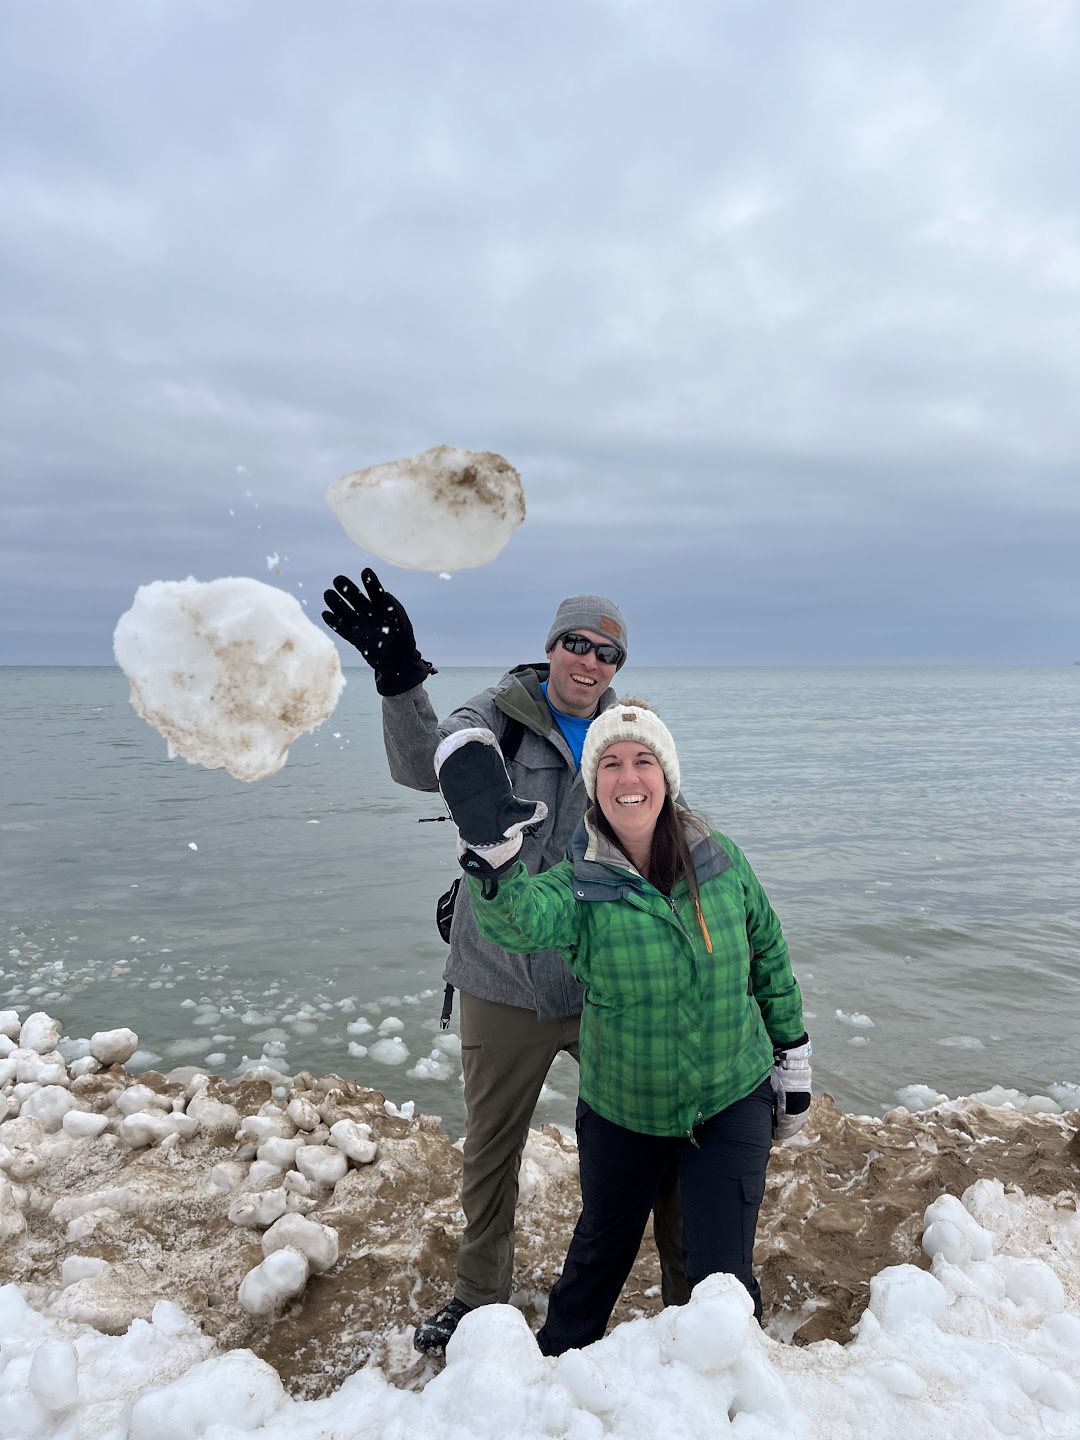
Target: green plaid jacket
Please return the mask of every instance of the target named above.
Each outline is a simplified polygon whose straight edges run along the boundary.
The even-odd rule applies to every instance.
[[[774,1043],[791,1043],[803,1034],[802,1002],[779,921],[744,854],[728,839],[683,814],[699,881],[702,916],[713,948],[710,952],[684,880],[669,899],[646,881],[585,819],[573,838],[569,858],[540,876],[530,877],[520,862],[500,880],[497,897],[484,901],[479,882],[468,878],[481,933],[511,953],[557,950],[586,988],[580,1035],[580,1095],[598,1114],[621,1126],[647,1135],[691,1136],[695,1127],[753,1091],[772,1071]]]

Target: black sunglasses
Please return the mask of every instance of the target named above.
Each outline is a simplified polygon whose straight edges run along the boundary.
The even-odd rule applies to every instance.
[[[595,642],[584,636],[574,633],[569,633],[561,636],[561,643],[564,649],[572,654],[581,656],[595,650],[598,661],[606,665],[617,665],[624,656],[620,647],[606,642]]]

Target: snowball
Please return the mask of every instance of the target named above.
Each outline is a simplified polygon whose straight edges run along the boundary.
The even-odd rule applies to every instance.
[[[346,1028],[348,1034],[358,1036],[372,1032],[373,1027],[370,1021],[363,1017],[359,1017],[348,1024]]]
[[[114,637],[115,658],[131,682],[131,705],[168,740],[169,752],[209,768],[224,768],[237,779],[252,781],[275,773],[284,763],[293,740],[324,722],[331,715],[345,684],[334,642],[311,623],[292,594],[254,580],[229,578],[206,583],[157,581],[138,590],[132,608],[119,620]]]
[[[74,1344],[66,1340],[51,1340],[41,1344],[35,1349],[29,1372],[28,1387],[38,1401],[47,1409],[54,1412],[65,1410],[76,1404],[79,1397],[78,1374],[78,1360]]]
[[[950,1264],[963,1266],[973,1261],[991,1260],[994,1251],[993,1234],[978,1223],[957,1197],[945,1193],[927,1208],[924,1215],[925,1228],[922,1243],[923,1251],[932,1259],[939,1255]]]
[[[433,1049],[429,1056],[421,1058],[414,1067],[406,1071],[407,1078],[421,1080],[429,1079],[442,1082],[450,1079],[453,1074],[453,1068],[449,1062],[444,1059],[440,1051]]]
[[[238,1299],[243,1309],[255,1316],[272,1316],[278,1313],[288,1301],[301,1293],[308,1279],[309,1269],[307,1258],[293,1248],[283,1248],[268,1256],[245,1276],[239,1288]]]
[[[228,1218],[233,1224],[243,1227],[268,1227],[284,1215],[287,1207],[287,1197],[284,1189],[280,1187],[253,1194],[246,1192],[237,1197],[229,1207]]]
[[[171,1103],[163,1096],[149,1087],[141,1084],[135,1084],[122,1091],[115,1100],[116,1108],[126,1115],[144,1111],[148,1108],[163,1109]]]
[[[377,1029],[381,1035],[391,1035],[403,1031],[404,1027],[404,1022],[399,1018],[395,1016],[388,1016],[381,1021]]]
[[[339,1251],[338,1232],[331,1227],[309,1220],[298,1214],[285,1214],[263,1234],[262,1247],[266,1256],[290,1246],[307,1258],[311,1272],[318,1273],[327,1270],[337,1263]]]
[[[112,1030],[97,1032],[91,1036],[89,1044],[90,1055],[104,1066],[115,1064],[126,1064],[137,1051],[139,1042],[138,1037],[133,1031],[127,1028],[118,1028]]]
[[[45,1085],[23,1103],[21,1114],[37,1119],[41,1123],[46,1133],[54,1133],[60,1129],[67,1113],[75,1107],[77,1103],[68,1090],[58,1085]]]
[[[377,1151],[376,1142],[370,1138],[370,1127],[348,1119],[343,1119],[334,1123],[330,1129],[329,1144],[339,1150],[357,1165],[365,1165],[374,1161]]]
[[[21,1024],[17,1010],[9,1009],[0,1011],[0,1034],[13,1040],[18,1040],[21,1030]]]
[[[298,1138],[271,1137],[259,1145],[256,1158],[281,1170],[289,1169],[294,1164],[296,1151],[304,1141]]]
[[[305,1178],[317,1184],[331,1186],[335,1184],[348,1172],[348,1162],[344,1153],[339,1149],[326,1146],[303,1145],[296,1151],[295,1166]]]
[[[948,1304],[948,1294],[942,1284],[933,1276],[909,1264],[900,1264],[880,1273],[871,1279],[868,1309],[876,1318],[884,1331],[894,1333],[911,1324],[927,1319],[935,1321],[940,1319]]]
[[[286,1113],[288,1117],[299,1130],[306,1131],[313,1131],[320,1125],[320,1117],[316,1108],[311,1102],[301,1097],[294,1097],[289,1103]]]
[[[399,1035],[382,1039],[370,1047],[370,1058],[386,1065],[396,1065],[404,1063],[408,1058],[409,1052]]]
[[[272,1137],[291,1138],[296,1132],[296,1127],[284,1113],[276,1110],[274,1114],[247,1116],[241,1122],[238,1128],[238,1138],[259,1144]]]
[[[931,1087],[920,1084],[913,1084],[902,1088],[896,1091],[897,1100],[910,1111],[915,1112],[929,1109],[947,1102],[949,1097]]]
[[[714,1273],[695,1287],[689,1304],[676,1310],[671,1355],[700,1374],[710,1374],[734,1366],[747,1341],[754,1303],[742,1284],[731,1275]]]
[[[355,1041],[348,1042],[348,1054],[354,1058],[365,1058],[368,1054],[368,1048]]]
[[[134,1402],[127,1432],[128,1440],[193,1440],[212,1427],[246,1432],[261,1428],[282,1405],[285,1397],[281,1380],[275,1369],[248,1350],[235,1350],[195,1365],[171,1385],[149,1391]]]
[[[326,490],[326,500],[351,540],[380,558],[403,568],[433,572],[450,572],[486,565],[499,554],[525,517],[525,502],[519,474],[502,456],[489,452],[471,452],[442,444],[414,457],[377,465],[337,479]]]
[[[234,1133],[240,1125],[240,1116],[235,1106],[215,1100],[202,1094],[196,1094],[189,1102],[186,1113],[196,1122],[201,1130],[211,1134],[226,1131]]]
[[[62,1028],[59,1022],[43,1012],[37,1012],[30,1015],[22,1025],[18,1037],[19,1047],[41,1053],[55,1050],[61,1038]],[[4,1012],[11,1014],[16,1012]]]

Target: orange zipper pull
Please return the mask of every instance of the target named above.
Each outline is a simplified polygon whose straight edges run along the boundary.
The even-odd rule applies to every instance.
[[[694,906],[701,931],[705,941],[707,952],[713,954],[713,946],[698,898],[694,897]]]

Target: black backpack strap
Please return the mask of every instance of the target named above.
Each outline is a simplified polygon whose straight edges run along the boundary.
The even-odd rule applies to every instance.
[[[449,1027],[453,1006],[454,986],[448,983],[445,987],[442,1010],[440,1017],[440,1030],[447,1030]]]
[[[500,739],[500,746],[504,759],[508,765],[516,756],[525,732],[525,727],[522,721],[506,716]]]

